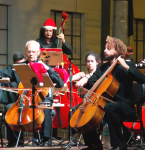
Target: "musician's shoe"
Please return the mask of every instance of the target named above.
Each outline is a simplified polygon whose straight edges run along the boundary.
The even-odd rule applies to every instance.
[[[5,147],[15,147],[15,146],[12,142],[11,144],[9,144]]]
[[[84,148],[81,150],[103,150],[103,145],[102,144],[99,144],[95,145],[86,147],[88,148]]]
[[[5,147],[15,147],[15,145],[13,141],[8,141],[8,145]]]
[[[127,150],[127,149],[126,145],[119,145],[121,146],[114,147],[108,150]]]
[[[44,137],[43,140],[42,147],[48,147],[50,145],[48,144],[49,138],[48,137]]]
[[[42,143],[42,147],[48,147],[49,145],[48,146],[48,141],[46,141]]]

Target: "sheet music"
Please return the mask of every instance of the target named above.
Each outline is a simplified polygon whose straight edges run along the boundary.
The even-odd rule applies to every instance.
[[[41,86],[39,84],[40,82],[36,74],[37,73],[34,73],[31,69],[28,64],[13,64],[16,71],[20,79],[20,80],[22,83],[25,89],[26,88],[31,88],[32,86],[31,80],[34,76],[36,78],[38,82],[37,83],[35,86],[37,88],[43,88],[47,87],[46,88],[50,87],[54,87],[53,83],[48,74],[44,74],[46,75],[43,74],[43,83],[45,85]]]

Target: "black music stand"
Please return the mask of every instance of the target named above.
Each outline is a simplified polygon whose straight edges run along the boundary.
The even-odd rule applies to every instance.
[[[72,59],[68,69],[70,77],[70,110],[69,117],[71,120],[72,114]],[[71,143],[75,137],[75,135],[72,139],[72,129],[69,123],[69,141],[65,148],[70,147],[71,147]]]
[[[43,87],[39,85],[40,82],[36,74],[36,73],[33,72],[29,66],[30,65],[24,64],[15,64],[14,67],[19,77],[22,84],[23,84],[24,88],[30,88],[32,85],[32,101],[33,105],[29,107],[32,108],[33,108],[33,139],[28,142],[27,144],[31,142],[32,142],[32,143],[31,147],[35,147],[33,146],[39,145],[36,140],[35,137],[35,126],[34,122],[35,114],[35,107],[36,109],[34,98],[35,100],[35,94],[36,88],[41,88]],[[50,78],[48,74],[43,74],[43,81],[44,83],[43,88],[48,87],[54,87],[53,83]],[[21,132],[21,130],[18,138],[19,139]],[[16,146],[16,148],[18,144],[18,140]],[[27,75],[26,77],[26,73],[27,71]]]

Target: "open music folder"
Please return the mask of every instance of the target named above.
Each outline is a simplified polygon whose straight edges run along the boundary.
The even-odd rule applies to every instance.
[[[44,74],[43,72],[42,76],[43,86],[41,86],[39,85],[40,81],[37,76],[36,73],[34,73],[31,69],[28,64],[15,64],[13,65],[15,69],[15,70],[17,73],[20,79],[20,80],[22,83],[25,89],[26,88],[31,88],[32,86],[31,80],[34,76],[36,78],[38,82],[37,83],[35,86],[37,88],[43,88],[54,87],[53,83],[49,76],[49,74]]]
[[[43,57],[44,55],[44,62],[48,61],[49,66],[57,66],[59,64],[60,65],[63,61],[63,54],[62,49],[54,48],[40,48],[40,56],[42,56]],[[48,55],[48,59],[47,57]]]

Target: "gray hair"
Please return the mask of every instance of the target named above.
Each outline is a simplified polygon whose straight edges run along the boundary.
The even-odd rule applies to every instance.
[[[29,40],[31,41],[27,41],[25,47],[26,50],[28,45],[30,42],[31,42],[37,45],[38,49],[40,49],[40,45],[37,41],[33,40]]]

